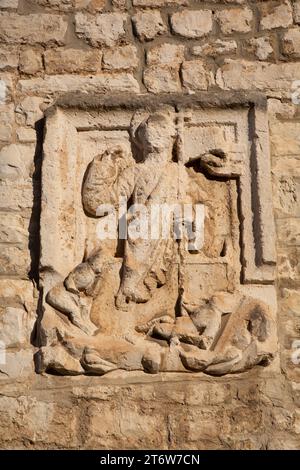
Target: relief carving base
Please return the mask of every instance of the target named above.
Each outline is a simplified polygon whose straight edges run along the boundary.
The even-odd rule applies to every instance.
[[[39,323],[40,350],[38,354],[38,370],[68,375],[87,374],[101,375],[117,369],[142,370],[149,373],[170,372],[200,372],[217,375],[244,371],[256,365],[268,366],[277,352],[276,313],[276,298],[274,286],[275,257],[267,115],[262,106],[252,103],[237,106],[199,107],[177,103],[161,105],[149,110],[124,108],[87,110],[54,108],[47,118],[42,177],[41,249],[40,279],[43,290],[42,314]],[[204,243],[200,250],[187,250],[187,244],[169,237],[147,240],[99,240],[96,235],[98,204],[116,205],[120,196],[125,197],[128,204],[201,204],[204,208]]]

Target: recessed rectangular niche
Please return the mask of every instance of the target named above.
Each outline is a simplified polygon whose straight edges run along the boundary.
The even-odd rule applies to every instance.
[[[142,99],[134,104],[88,109],[54,107],[47,116],[42,173],[41,252],[40,278],[43,289],[43,312],[39,328],[40,341],[39,370],[67,375],[87,374],[102,375],[118,369],[150,373],[171,372],[198,372],[214,375],[246,371],[255,365],[268,366],[276,354],[277,340],[275,316],[276,312],[276,298],[274,286],[275,250],[267,114],[261,102],[234,103],[229,101],[217,106],[212,103],[185,102],[181,101],[145,106]],[[153,238],[99,239],[99,223],[107,223],[113,209],[118,210],[121,197],[127,208],[140,203],[149,214],[153,206],[201,206],[204,220],[204,237],[198,249],[188,249],[189,244],[172,236]],[[98,215],[101,204],[107,204],[111,209]],[[120,220],[115,218],[116,229],[117,234]]]

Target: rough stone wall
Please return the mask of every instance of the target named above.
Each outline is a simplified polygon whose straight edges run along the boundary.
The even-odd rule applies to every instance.
[[[299,339],[300,327],[300,111],[300,106],[291,101],[291,90],[300,79],[300,1],[195,0],[0,0],[0,338],[7,347],[7,362],[0,370],[0,448],[105,448],[292,449],[300,447],[300,367],[292,362],[293,341]],[[111,379],[94,377],[74,378],[37,375],[34,371],[35,334],[34,329],[39,296],[38,285],[40,185],[44,111],[68,92],[104,94],[175,93],[190,94],[197,91],[227,91],[262,91],[268,98],[275,216],[277,229],[278,271],[277,277],[280,366],[216,379],[198,376],[173,380],[167,373],[141,381],[140,374],[117,373]]]

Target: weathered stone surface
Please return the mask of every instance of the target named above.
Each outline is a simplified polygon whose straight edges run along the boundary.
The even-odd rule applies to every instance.
[[[188,4],[188,0],[133,0],[133,6],[142,7],[156,7],[171,6],[186,5]]]
[[[180,91],[181,87],[179,76],[179,68],[175,66],[176,67],[171,68],[166,66],[153,65],[145,69],[144,74],[144,83],[148,91],[155,93],[167,93],[176,92]]]
[[[143,413],[139,406],[132,405],[122,406],[122,409],[107,403],[100,403],[90,406],[87,412],[90,419],[90,425],[88,439],[86,443],[89,448],[96,448],[100,446],[106,449],[114,448],[137,449],[142,447],[151,448],[167,448],[167,433],[164,416],[153,416],[153,412],[145,407]],[[116,435],[116,440],[111,437]]]
[[[23,127],[17,129],[17,136],[19,141],[23,143],[31,143],[36,142],[36,133],[34,129]]]
[[[167,27],[163,20],[161,15],[159,11],[143,11],[139,12],[132,17],[132,19],[134,30],[139,39],[143,41],[148,41],[153,39],[157,36],[163,34],[167,32]]]
[[[270,133],[272,154],[276,157],[285,157],[292,156],[296,157],[299,156],[300,148],[300,123],[291,121],[289,122],[282,122],[279,120],[273,123],[270,129]],[[296,171],[297,165],[295,169]]]
[[[212,74],[210,74],[205,65],[201,60],[195,60],[193,61],[187,61],[183,63],[182,71],[182,75],[183,85],[189,90],[207,90],[209,85],[213,84],[213,78]]]
[[[294,16],[295,22],[296,24],[300,24],[300,1],[298,0],[297,0],[293,3],[294,11]]]
[[[221,10],[217,11],[215,15],[222,32],[226,35],[229,35],[235,33],[246,33],[251,31],[253,18],[253,14],[251,8],[233,8],[235,9]]]
[[[0,8],[15,9],[18,7],[18,1],[20,0],[0,0]]]
[[[0,37],[1,41],[9,43],[20,43],[33,44],[37,43],[42,44],[47,44],[51,43],[64,44],[65,40],[65,36],[67,29],[67,23],[65,19],[59,16],[50,14],[44,15],[35,14],[25,15],[19,15],[12,13],[1,12],[0,15]]]
[[[21,180],[25,180],[30,177],[31,172],[33,163],[34,146],[28,145],[11,144],[4,147],[0,150],[0,180],[11,180],[15,181],[19,179]]]
[[[43,65],[41,53],[36,51],[32,49],[28,49],[23,51],[20,53],[20,62],[19,66],[21,71],[29,75],[34,75],[39,72],[43,71]]]
[[[4,104],[0,105],[0,141],[3,142],[10,142],[12,135],[14,124],[14,106],[13,104],[3,105]]]
[[[279,4],[274,6],[268,3],[262,4],[261,9],[261,17],[260,26],[262,30],[268,29],[268,30],[281,27],[285,28],[290,26],[293,22],[293,12],[291,4],[289,0],[285,0]]]
[[[158,64],[179,64],[183,62],[184,58],[184,54],[185,48],[183,45],[178,45],[165,43],[158,46],[152,48],[147,51],[147,65]]]
[[[102,52],[97,50],[66,49],[50,49],[44,53],[44,57],[46,73],[50,74],[90,72],[95,72],[101,70]]]
[[[261,37],[257,38],[253,38],[248,41],[247,42],[246,50],[251,53],[255,55],[259,60],[263,61],[273,57],[274,53],[274,50],[270,39],[266,37]]]
[[[130,73],[117,73],[113,75],[106,73],[102,73],[94,76],[84,76],[62,75],[45,76],[45,79],[40,78],[29,80],[20,80],[19,83],[20,90],[24,93],[45,95],[50,94],[57,94],[67,92],[100,93],[104,93],[108,91],[129,92],[139,92],[139,86],[135,78]]]
[[[294,28],[296,29],[291,29],[283,35],[283,53],[287,56],[291,57],[298,58],[300,57],[300,32],[298,28]]]
[[[227,59],[222,67],[218,70],[216,78],[217,83],[221,88],[226,89],[245,90],[249,89],[268,90],[290,96],[291,88],[292,84],[295,80],[295,76],[297,76],[297,71],[299,67],[298,63],[279,64],[259,63],[248,61],[242,61]]]
[[[172,28],[175,33],[188,38],[199,38],[211,32],[212,28],[212,12],[209,10],[194,11],[192,10],[180,11],[182,12],[174,13],[171,17],[171,22]]]
[[[18,49],[11,46],[9,46],[1,45],[0,50],[0,70],[7,70],[16,69],[18,66],[19,60],[19,56]]]
[[[74,3],[75,5],[78,1],[78,0],[34,0],[39,5],[50,9],[57,10],[65,12],[72,11],[73,7],[74,9]],[[83,0],[79,0],[80,2],[81,1]]]
[[[94,16],[81,13],[77,13],[75,19],[75,30],[78,37],[83,39],[93,46],[102,46],[100,45],[112,46],[125,37],[125,25],[127,18],[126,14],[118,13],[105,13]]]
[[[233,237],[230,226],[234,223],[238,232],[236,197],[229,193],[237,189],[234,183],[227,185],[225,178],[239,175],[243,189],[241,193],[244,235],[243,242],[246,246],[247,280],[271,279],[273,275],[269,265],[257,266],[251,240],[256,244],[251,211],[251,192],[243,188],[251,187],[250,158],[248,152],[248,111],[239,109],[233,118],[230,110],[217,111],[185,110],[183,116],[169,106],[146,115],[145,110],[132,111],[129,130],[85,131],[78,133],[72,122],[59,109],[47,122],[46,142],[44,148],[41,243],[43,248],[40,262],[45,286],[44,309],[41,331],[45,342],[39,353],[39,371],[76,375],[87,373],[101,375],[121,370],[144,371],[157,375],[160,371],[189,372],[203,371],[213,375],[244,371],[258,364],[269,364],[276,353],[274,288],[263,284],[244,291],[233,273],[242,271],[237,246],[239,237]],[[193,246],[194,256],[182,245],[179,277],[173,261],[177,259],[177,246],[170,235],[168,246],[168,259],[157,253],[157,242],[137,242],[131,233],[126,241],[126,252],[131,254],[123,260],[123,273],[120,280],[120,260],[114,261],[115,248],[100,241],[82,263],[82,255],[86,243],[79,232],[74,245],[69,243],[69,234],[74,234],[79,220],[84,234],[89,216],[97,216],[97,208],[106,201],[115,202],[126,187],[126,198],[151,201],[151,197],[165,202],[181,201],[188,197],[204,200],[212,213],[211,220],[206,222],[211,239],[203,240],[198,232]],[[259,140],[256,162],[261,214],[269,213],[268,230],[260,225],[262,258],[274,264],[274,240],[269,210],[270,179],[266,180],[265,175],[271,173],[265,158],[268,153],[264,115],[257,109],[255,134]],[[169,77],[159,82],[171,69],[166,66],[150,66],[147,70],[153,74],[144,77],[145,84],[152,93],[167,93],[170,88]],[[203,85],[197,81],[204,69],[201,61],[190,61],[192,68],[185,70],[189,86],[196,88]],[[204,152],[201,161],[211,180],[188,165],[198,159],[199,147]],[[97,270],[108,272],[102,279],[104,290],[93,295]],[[178,280],[184,285],[181,308],[185,315],[175,316],[179,285]],[[182,147],[175,147],[176,127],[181,119],[185,126],[181,129]],[[105,302],[114,317],[113,322],[100,313],[99,302]],[[146,178],[157,183],[148,190],[142,189],[141,182]],[[137,164],[130,151],[129,134],[140,155],[136,154]],[[74,186],[63,186],[64,172],[74,181]],[[225,329],[221,331],[222,315],[230,315]],[[118,168],[115,179],[110,179],[113,161]],[[62,231],[60,219],[67,211],[68,218]],[[53,198],[58,182],[61,189],[60,198]],[[201,256],[214,259],[214,263],[201,263]],[[155,249],[155,266],[147,261]],[[165,243],[164,238],[158,238],[163,254]],[[57,311],[69,318],[69,322],[63,322]],[[236,161],[237,150],[245,156]],[[79,179],[73,171],[81,167]],[[212,179],[217,175],[224,177],[222,181]],[[130,317],[118,313],[131,311]],[[55,152],[55,148],[63,148],[64,152]],[[137,283],[134,276],[144,280]],[[217,345],[211,349],[219,334]],[[204,245],[198,248],[200,238]],[[56,252],[51,251],[55,242]],[[55,212],[57,222],[52,221]],[[101,335],[95,334],[100,327]],[[260,181],[264,174],[264,185]]]
[[[197,56],[212,56],[216,57],[220,55],[234,54],[237,50],[237,42],[234,40],[217,40],[213,43],[206,43],[201,46],[194,46],[192,49],[192,53]]]
[[[124,46],[116,48],[111,49],[105,52],[103,58],[103,63],[104,69],[111,70],[133,70],[138,67],[139,61],[137,54],[137,50],[135,46],[127,45],[129,46]]]
[[[41,119],[42,119],[44,115],[42,110],[41,108],[43,104],[44,100],[42,98],[36,97],[35,96],[31,97],[28,96],[28,97],[24,99],[16,109],[16,112],[25,116],[26,124],[29,126],[34,127],[36,122]]]

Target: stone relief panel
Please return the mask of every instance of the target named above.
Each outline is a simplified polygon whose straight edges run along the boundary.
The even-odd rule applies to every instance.
[[[202,372],[213,375],[242,372],[256,365],[267,366],[275,356],[277,348],[275,290],[273,285],[275,264],[274,229],[272,207],[267,115],[259,106],[250,105],[218,108],[193,108],[182,105],[162,105],[150,111],[139,109],[82,110],[55,108],[47,118],[42,175],[41,247],[40,277],[43,290],[42,310],[38,323],[40,350],[37,357],[38,371],[68,375],[87,374],[101,375],[117,369],[142,370],[149,373],[170,372]]]

